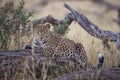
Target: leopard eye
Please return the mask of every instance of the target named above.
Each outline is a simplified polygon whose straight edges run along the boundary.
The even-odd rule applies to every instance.
[[[47,41],[44,41],[43,44],[47,43]]]

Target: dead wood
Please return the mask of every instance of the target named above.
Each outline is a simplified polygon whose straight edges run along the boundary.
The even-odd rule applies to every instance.
[[[69,73],[71,74],[66,74],[55,79],[53,80],[119,80],[120,78],[120,68],[104,69],[106,68],[102,69],[100,69],[96,70],[98,69],[94,70],[84,71],[82,70],[77,72]]]
[[[78,22],[79,25],[81,25],[81,27],[91,35],[94,37],[98,38],[99,39],[103,40],[103,42],[106,41],[115,41],[116,43],[117,50],[118,48],[120,51],[120,33],[116,33],[111,31],[106,31],[101,29],[96,25],[90,21],[87,17],[80,13],[71,8],[69,5],[66,4],[64,5],[65,7],[66,8],[71,11],[71,12],[74,16],[73,17],[74,20]]]
[[[56,67],[58,69],[62,67],[63,70],[64,66],[64,65],[69,67],[67,63],[68,63],[71,61],[67,59],[65,60],[60,59],[56,60],[53,60],[49,58],[51,57],[45,57],[45,55],[41,52],[35,52],[33,56],[32,54],[32,50],[22,49],[24,50],[18,50],[4,51],[0,51],[0,79],[5,80],[5,78],[9,78],[9,80],[15,80],[19,77],[20,74],[24,75],[24,74],[28,75],[26,77],[33,75],[32,66],[34,65],[36,76],[37,74],[40,78],[41,76],[41,72],[43,68],[43,67],[46,69],[46,66],[45,68],[44,66],[48,65],[52,67]],[[16,78],[14,79],[14,78],[16,75],[17,74],[18,74]],[[53,61],[50,63],[49,63],[50,61],[51,60]],[[34,58],[34,62],[33,60],[32,58]],[[34,75],[33,78],[35,77]],[[48,63],[45,63],[46,62]]]

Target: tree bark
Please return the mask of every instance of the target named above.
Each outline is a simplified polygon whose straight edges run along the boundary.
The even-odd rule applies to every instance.
[[[108,80],[119,80],[120,78],[120,74],[119,76],[120,72],[120,68],[116,68],[108,69],[103,68],[101,69],[92,70],[86,71],[81,71],[83,70],[80,71],[69,73],[62,76],[58,77],[55,79],[52,80],[95,80],[93,79],[98,80],[105,80],[103,79]]]

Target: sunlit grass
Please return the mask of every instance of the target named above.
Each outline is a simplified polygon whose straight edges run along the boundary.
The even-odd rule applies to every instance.
[[[68,4],[76,10],[82,13],[88,17],[92,22],[96,24],[101,28],[105,30],[110,30],[116,32],[120,32],[120,29],[117,24],[112,21],[113,18],[117,18],[117,12],[115,11],[105,12],[106,8],[102,6],[102,7],[100,5],[94,4],[90,2],[86,2],[66,1],[61,2],[57,1],[53,1],[55,2],[50,2],[47,6],[43,8],[38,6],[36,12],[32,18],[33,20],[36,19],[46,16],[49,14],[50,14],[56,18],[60,19],[64,18],[64,17],[69,11],[66,10],[63,6],[64,2],[68,3]],[[109,42],[111,49],[103,48],[103,46],[101,40],[95,38],[90,35],[74,21],[69,27],[71,29],[65,34],[64,38],[65,37],[69,39],[74,41],[75,42],[79,42],[83,44],[87,53],[88,58],[89,62],[96,66],[97,66],[98,61],[97,56],[99,55],[96,55],[100,53],[104,54],[105,59],[104,62],[103,67],[107,68],[115,66],[117,66],[119,61],[120,61],[120,50],[119,52],[116,48],[116,43],[114,42]],[[71,72],[67,69],[62,67],[51,67],[51,65],[48,69],[48,65],[46,69],[44,66],[45,66],[49,64],[48,62],[45,63],[43,63],[42,68],[41,66],[39,70],[37,70],[39,74],[38,76],[38,80],[40,79],[51,78],[56,77],[60,75],[62,75],[66,73]],[[24,66],[21,71],[24,72],[20,74],[20,72],[16,70],[15,75],[13,75],[16,79],[17,80],[35,80],[35,78],[37,79],[35,75],[32,75],[33,73],[28,66]],[[31,44],[32,42],[32,40],[31,33],[28,33],[29,37],[27,35],[23,35],[21,39],[22,43],[21,49],[24,44]],[[38,0],[36,2],[32,1],[32,3],[30,0],[26,0],[26,9],[30,9],[28,11],[32,10],[31,9],[31,8],[35,8]],[[14,40],[15,37],[13,36],[11,36],[11,43],[9,47],[9,50],[17,49],[16,48]],[[9,78],[7,74],[5,74],[6,76],[6,80]],[[23,64],[26,65],[27,65],[27,59],[25,63]],[[46,73],[43,74],[41,73],[42,71]],[[77,75],[76,74],[76,79],[78,79]],[[18,67],[18,69],[21,69],[21,67]],[[57,73],[56,75],[54,74]],[[15,3],[17,3],[16,1]],[[101,9],[99,8],[101,7]]]

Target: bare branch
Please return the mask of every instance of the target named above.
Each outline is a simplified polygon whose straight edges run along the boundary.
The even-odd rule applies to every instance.
[[[58,20],[53,17],[50,15],[49,15],[46,17],[42,18],[38,20],[33,21],[33,24],[38,24],[51,23],[52,24],[54,28],[54,32],[59,34],[64,35],[66,33],[66,29],[67,31],[69,26],[73,20],[71,17],[72,17],[72,14],[71,13],[67,15],[66,16],[63,20]]]
[[[116,33],[111,31],[107,31],[100,29],[97,25],[93,24],[89,19],[88,21],[88,18],[83,15],[84,14],[79,13],[70,7],[69,5],[65,4],[64,3],[64,7],[71,11],[71,12],[74,16],[73,17],[74,20],[78,22],[79,25],[81,25],[81,27],[85,30],[91,35],[97,38],[102,40],[113,41],[117,42],[117,48],[120,49],[120,42],[119,44],[120,40],[120,33]]]
[[[58,20],[53,17],[50,15],[49,15],[44,18],[42,18],[38,20],[33,21],[33,24],[40,24],[47,23],[47,22],[52,24],[54,26],[59,25],[63,25],[65,20],[68,26],[67,27],[70,25],[73,20],[72,18],[72,14],[70,13],[67,15],[66,16],[63,20]]]

